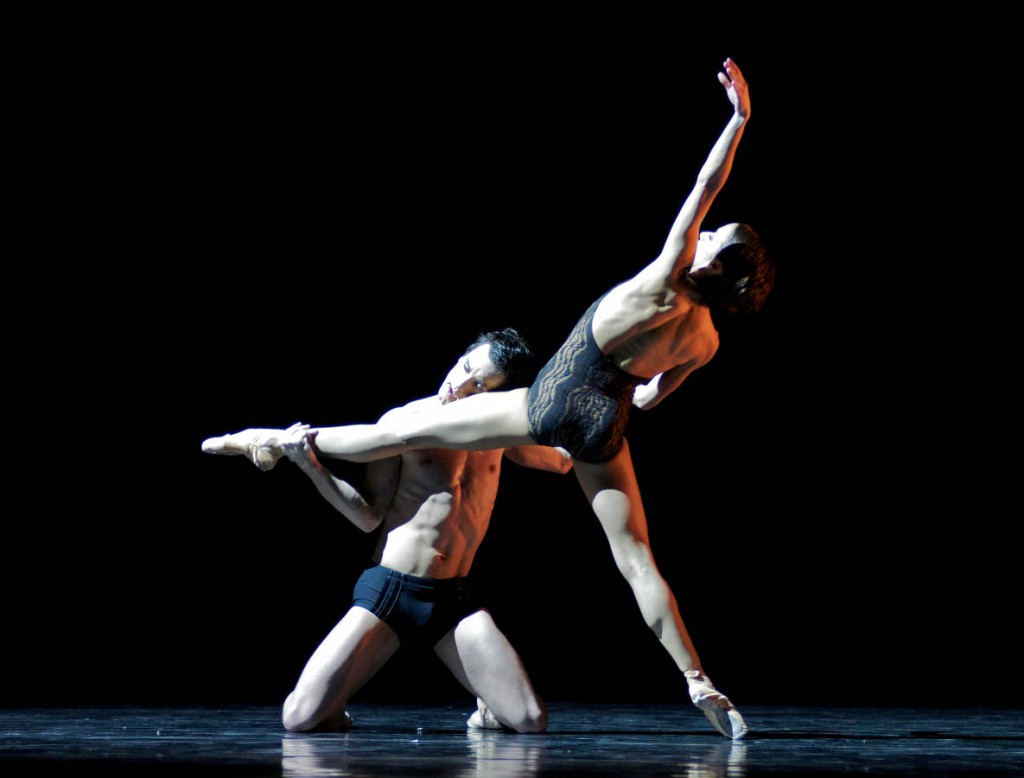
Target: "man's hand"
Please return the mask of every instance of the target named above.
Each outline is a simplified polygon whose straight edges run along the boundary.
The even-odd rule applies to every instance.
[[[301,423],[296,423],[283,432],[277,442],[277,446],[286,457],[298,465],[316,461],[316,456],[313,443],[317,432],[309,433],[310,425]]]

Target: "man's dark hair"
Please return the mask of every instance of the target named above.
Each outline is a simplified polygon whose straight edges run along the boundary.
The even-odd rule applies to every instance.
[[[748,225],[739,224],[735,232],[735,240],[722,248],[716,255],[716,259],[722,266],[722,274],[701,277],[697,282],[702,302],[709,307],[723,310],[732,313],[748,314],[760,311],[773,286],[775,278],[775,266],[768,254],[759,235]]]
[[[535,355],[525,338],[513,327],[481,333],[467,348],[463,353],[464,355],[485,344],[490,345],[489,356],[493,365],[505,375],[505,379],[500,388],[504,390],[530,386],[537,372]]]

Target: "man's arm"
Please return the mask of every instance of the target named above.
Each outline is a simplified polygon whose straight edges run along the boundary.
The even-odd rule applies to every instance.
[[[572,469],[573,463],[572,458],[568,451],[563,448],[537,445],[519,446],[505,449],[504,456],[522,466],[562,474],[568,473]]]
[[[739,68],[730,58],[724,62],[725,73],[719,73],[718,78],[734,108],[734,112],[713,147],[699,173],[694,187],[684,202],[671,228],[659,257],[640,274],[650,273],[659,278],[672,276],[692,265],[699,229],[713,201],[722,188],[730,173],[736,150],[750,115],[750,102],[747,84]]]
[[[380,525],[393,497],[400,476],[401,460],[397,457],[372,462],[367,465],[364,479],[369,499],[348,482],[338,478],[319,462],[309,434],[298,439],[293,439],[280,443],[284,454],[300,468],[310,479],[324,498],[363,532],[369,533]]]

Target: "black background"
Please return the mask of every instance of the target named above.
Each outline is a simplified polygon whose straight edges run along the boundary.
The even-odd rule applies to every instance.
[[[289,465],[262,474],[242,459],[202,455],[202,439],[247,427],[368,422],[390,407],[433,392],[456,357],[480,330],[514,325],[547,357],[595,297],[651,260],[731,109],[715,76],[726,55],[737,60],[750,84],[753,112],[730,179],[705,224],[745,221],[759,229],[779,265],[776,290],[760,317],[721,323],[721,351],[666,404],[633,417],[629,434],[654,548],[708,673],[738,704],[1019,705],[1017,503],[1019,403],[1009,335],[1018,224],[997,211],[1013,201],[1014,94],[987,16],[935,16],[896,24],[882,13],[832,5],[826,18],[781,10],[748,16],[733,9],[567,15],[435,10],[369,15],[63,17],[25,31],[34,49],[19,66],[17,241],[7,291],[9,414],[2,704],[281,702],[313,649],[341,615],[373,540],[344,522]],[[493,613],[547,700],[681,700],[686,687],[644,622],[575,480],[508,466],[476,571]],[[359,694],[362,700],[466,698],[437,659],[400,654]]]

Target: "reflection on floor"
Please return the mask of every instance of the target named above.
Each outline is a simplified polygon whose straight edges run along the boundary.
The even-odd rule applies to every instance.
[[[354,727],[349,733],[296,735],[283,732],[277,707],[0,709],[0,771],[4,776],[41,775],[75,768],[96,770],[105,775],[132,775],[345,776],[445,776],[449,778],[523,778],[562,775],[677,776],[696,778],[796,775],[829,776],[854,773],[923,776],[1024,776],[1024,709],[890,709],[797,707],[744,709],[750,733],[743,741],[730,741],[717,734],[693,706],[550,703],[550,727],[545,734],[524,735],[464,729],[471,706],[351,705]]]

